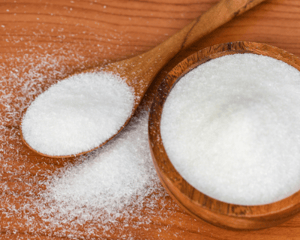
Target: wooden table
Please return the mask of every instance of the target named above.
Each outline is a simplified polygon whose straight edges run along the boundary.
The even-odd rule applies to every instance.
[[[14,96],[23,96],[21,89],[27,78],[45,77],[41,86],[34,86],[43,89],[51,84],[52,80],[59,79],[79,69],[131,57],[144,52],[159,44],[216,3],[216,0],[150,0],[146,1],[100,0],[71,1],[67,0],[29,0],[5,1],[1,0],[0,5],[0,66],[1,74],[0,95],[6,94],[7,88]],[[64,232],[63,228],[52,231],[42,226],[30,227],[39,225],[39,218],[33,218],[29,224],[25,214],[12,210],[12,205],[16,209],[23,203],[34,197],[40,181],[44,180],[42,172],[52,173],[75,159],[61,160],[40,157],[31,152],[20,143],[18,126],[20,116],[9,117],[3,113],[8,108],[0,100],[1,122],[6,117],[5,124],[0,127],[0,239],[68,239],[68,231]],[[243,40],[267,43],[284,49],[300,57],[300,0],[267,0],[266,2],[225,25],[175,57],[160,73],[143,101],[142,108],[148,107],[159,83],[170,69],[193,52],[217,43]],[[218,228],[203,221],[198,221],[184,212],[168,196],[161,200],[165,205],[158,215],[152,214],[149,222],[136,229],[130,224],[126,229],[115,229],[114,233],[105,233],[100,229],[92,234],[86,232],[86,226],[78,227],[77,239],[87,239],[93,237],[97,239],[219,239],[245,240],[254,239],[259,240],[300,239],[300,215],[279,226],[259,231],[235,231]],[[12,96],[11,107],[22,110],[22,105]],[[25,78],[22,86],[15,83],[19,78]]]

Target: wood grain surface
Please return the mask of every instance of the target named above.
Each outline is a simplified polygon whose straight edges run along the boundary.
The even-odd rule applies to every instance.
[[[25,84],[27,78],[43,78],[43,85],[34,86],[44,90],[53,82],[79,70],[132,57],[145,52],[159,44],[219,1],[213,0],[159,0],[136,1],[114,0],[107,1],[25,0],[0,1],[0,63],[1,77],[0,94],[10,91],[16,96],[26,99],[22,94],[22,86],[16,85],[12,80],[23,78]],[[38,218],[26,219],[26,213],[19,214],[17,210],[19,205],[34,198],[40,182],[44,180],[43,172],[52,173],[77,159],[54,159],[41,157],[29,151],[19,140],[19,118],[6,116],[6,124],[0,131],[1,146],[0,151],[0,239],[69,239],[69,232],[60,227],[53,231],[41,226]],[[203,48],[219,43],[235,41],[250,41],[268,43],[300,56],[300,0],[268,0],[260,5],[236,18],[177,55],[164,67],[150,87],[140,109],[148,108],[159,84],[164,78],[169,70],[190,54]],[[126,227],[116,227],[113,233],[107,234],[101,229],[95,229],[93,233],[86,231],[87,225],[78,228],[78,239],[145,239],[230,239],[234,240],[247,239],[265,240],[300,239],[300,215],[276,227],[255,231],[235,231],[219,228],[202,221],[196,220],[176,205],[167,195],[162,201],[164,208],[154,210],[158,213],[150,214],[145,210],[141,215],[147,215],[151,220],[137,228],[134,220]],[[10,103],[12,108],[22,110],[22,106],[12,97]],[[1,117],[7,107],[0,102]],[[16,208],[15,212],[11,210],[11,206]]]

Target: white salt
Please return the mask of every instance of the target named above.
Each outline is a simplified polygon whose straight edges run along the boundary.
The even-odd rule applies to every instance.
[[[102,225],[117,222],[121,217],[123,222],[129,218],[137,217],[141,218],[140,211],[147,206],[151,208],[155,207],[154,201],[163,197],[165,194],[160,184],[151,160],[147,134],[148,113],[144,113],[140,118],[134,118],[124,131],[117,136],[113,141],[84,158],[74,166],[67,166],[62,171],[51,178],[45,183],[46,189],[40,196],[41,200],[39,207],[39,214],[45,222],[49,222],[51,225],[60,224],[66,221],[78,224],[83,224],[89,221],[95,221]],[[146,198],[151,196],[151,202],[147,201]]]
[[[44,154],[55,156],[71,155],[90,150],[98,146],[114,135],[124,124],[132,112],[134,101],[134,97],[132,89],[118,76],[111,73],[100,72],[96,73],[84,73],[72,76],[52,86],[46,91],[37,97],[28,108],[24,116],[22,123],[22,130],[23,136],[27,143],[34,149]]]
[[[280,200],[300,190],[300,72],[296,69],[281,61],[269,57],[252,54],[236,54],[218,58],[201,65],[184,76],[173,88],[164,105],[161,123],[161,133],[166,152],[177,171],[192,185],[205,194],[216,199],[230,203],[245,205],[265,204]]]

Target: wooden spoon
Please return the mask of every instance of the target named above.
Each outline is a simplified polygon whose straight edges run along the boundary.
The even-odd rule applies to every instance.
[[[157,74],[167,62],[168,62],[180,51],[186,48],[204,36],[210,33],[233,18],[245,12],[265,0],[222,0],[205,13],[194,20],[177,33],[161,44],[149,51],[135,57],[107,65],[103,68],[98,67],[85,70],[84,73],[88,72],[103,71],[112,72],[119,75],[125,80],[128,85],[134,89],[135,101],[132,113],[122,127],[112,137],[108,139],[96,148],[103,146],[121,131],[129,121],[137,108],[151,83]],[[58,158],[64,158],[78,156],[94,150],[95,148],[79,153],[73,155],[53,156],[39,152],[31,147],[26,141],[23,136],[21,126],[21,136],[22,140],[30,149],[39,154],[44,156]]]

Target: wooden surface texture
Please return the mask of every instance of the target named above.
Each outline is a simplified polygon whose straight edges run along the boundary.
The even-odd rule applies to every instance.
[[[0,3],[0,67],[1,75],[0,94],[6,96],[8,92],[12,92],[8,106],[0,102],[1,118],[6,120],[5,125],[0,128],[0,239],[68,239],[69,233],[63,226],[53,231],[40,224],[38,217],[27,219],[26,212],[18,213],[18,206],[27,201],[31,201],[40,189],[39,184],[45,177],[44,173],[51,174],[77,159],[53,159],[38,156],[26,148],[20,140],[18,124],[21,118],[5,115],[5,109],[10,108],[22,111],[22,105],[19,101],[28,97],[22,93],[23,86],[17,84],[12,80],[24,79],[23,84],[43,90],[55,81],[79,70],[132,57],[145,52],[159,44],[218,2],[217,0],[152,0],[142,1],[110,0],[104,1],[48,0],[2,1]],[[265,2],[231,21],[181,52],[167,64],[155,79],[142,103],[141,109],[149,107],[158,86],[168,71],[190,54],[205,47],[220,43],[235,41],[248,41],[261,42],[273,45],[300,56],[300,0],[266,0]],[[219,228],[195,219],[181,209],[169,196],[161,200],[164,204],[164,208],[154,210],[154,214],[149,214],[146,210],[140,215],[147,215],[150,220],[136,228],[135,219],[125,227],[118,227],[108,234],[101,229],[95,229],[92,233],[87,231],[89,224],[78,227],[78,239],[169,239],[206,239],[259,240],[300,239],[300,215],[276,227],[255,231],[235,231]],[[31,86],[27,79],[40,77],[44,80],[42,85]]]

